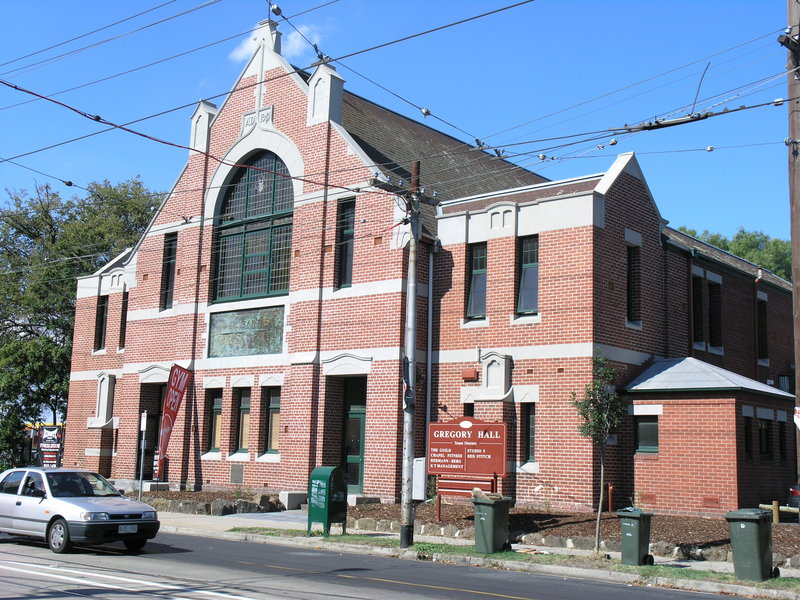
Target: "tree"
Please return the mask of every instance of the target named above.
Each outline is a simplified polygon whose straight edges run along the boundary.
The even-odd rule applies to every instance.
[[[0,407],[0,471],[10,468],[22,465],[24,455],[23,450],[25,442],[25,426],[24,421],[17,406],[11,404]]]
[[[69,378],[72,334],[74,321],[76,277],[92,273],[137,241],[145,229],[160,198],[146,189],[138,177],[115,185],[105,181],[89,184],[87,197],[65,200],[48,186],[37,186],[34,193],[8,191],[10,202],[0,213],[0,414],[4,419],[0,429],[8,424],[4,421],[9,414],[31,422],[47,412],[56,421],[65,411]]]
[[[767,269],[786,280],[791,282],[791,241],[771,237],[761,231],[748,231],[740,227],[734,237],[730,239],[719,233],[712,233],[706,230],[699,234],[695,230],[680,226],[679,231],[705,242]]]
[[[583,396],[579,399],[574,391],[571,395],[573,403],[583,421],[579,426],[579,434],[590,439],[599,451],[600,485],[595,532],[595,552],[599,552],[600,532],[600,521],[604,499],[604,479],[605,451],[610,436],[620,425],[626,413],[627,408],[626,404],[615,391],[613,384],[616,378],[616,372],[610,365],[608,360],[596,351],[592,363],[592,380],[585,386]]]

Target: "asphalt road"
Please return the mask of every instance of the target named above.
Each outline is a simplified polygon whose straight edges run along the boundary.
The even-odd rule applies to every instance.
[[[586,580],[351,554],[256,543],[160,533],[139,555],[126,554],[120,543],[99,548],[78,548],[66,555],[54,555],[44,544],[0,535],[0,598],[59,600],[89,598],[96,600],[176,600],[181,599],[226,600],[305,599],[340,600],[498,599],[558,600],[562,599],[623,600],[631,599],[676,600],[711,595],[666,589],[631,586]]]

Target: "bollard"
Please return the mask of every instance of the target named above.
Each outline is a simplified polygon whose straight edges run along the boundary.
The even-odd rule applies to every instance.
[[[780,524],[780,516],[779,501],[772,501],[772,506],[773,518],[772,520],[773,524]]]

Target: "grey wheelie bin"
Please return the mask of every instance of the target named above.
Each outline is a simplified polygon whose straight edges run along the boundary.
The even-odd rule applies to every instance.
[[[650,532],[651,519],[653,515],[634,507],[628,507],[615,512],[620,517],[621,537],[621,551],[623,565],[653,565],[653,557],[649,554]]]
[[[737,579],[760,581],[779,576],[778,568],[773,569],[772,562],[771,526],[772,511],[759,509],[741,509],[728,512],[725,516],[729,526],[733,554],[735,575]]]

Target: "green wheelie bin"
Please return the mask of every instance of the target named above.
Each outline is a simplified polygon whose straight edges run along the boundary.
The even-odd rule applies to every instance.
[[[510,548],[508,532],[509,508],[512,502],[512,498],[504,497],[499,499],[481,498],[474,498],[470,501],[474,504],[475,514],[475,548],[477,552],[488,554],[501,551]]]
[[[737,579],[760,581],[779,576],[779,570],[772,565],[771,523],[772,511],[757,509],[741,509],[728,512],[725,516],[729,526],[733,554],[735,575]]]
[[[620,517],[621,537],[621,551],[623,565],[653,565],[653,556],[649,554],[650,532],[651,519],[653,515],[634,507],[626,507],[615,512]]]

